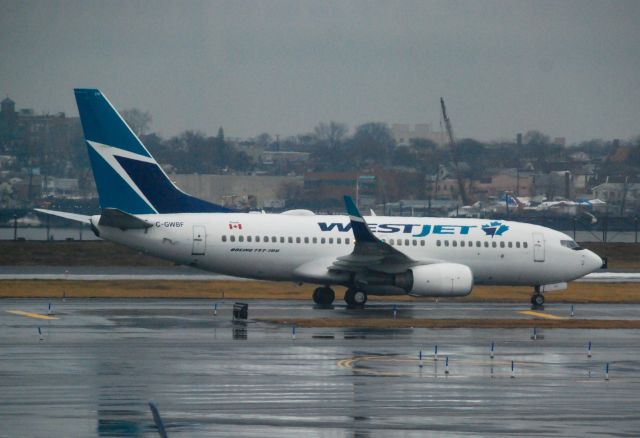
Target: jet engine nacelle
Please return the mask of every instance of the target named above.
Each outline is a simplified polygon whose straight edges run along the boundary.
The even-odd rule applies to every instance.
[[[407,291],[408,294],[414,296],[464,296],[469,294],[473,287],[473,275],[471,269],[465,265],[453,263],[434,263],[436,264],[422,265],[409,269],[412,279],[411,287]]]

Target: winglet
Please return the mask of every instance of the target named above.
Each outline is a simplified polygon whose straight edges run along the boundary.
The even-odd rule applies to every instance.
[[[364,219],[360,213],[353,200],[350,196],[344,196],[345,205],[347,213],[349,216],[355,240],[361,242],[378,242],[378,240],[369,229]]]

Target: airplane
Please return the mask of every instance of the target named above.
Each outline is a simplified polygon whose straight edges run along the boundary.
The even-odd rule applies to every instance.
[[[41,209],[37,211],[88,224],[96,235],[103,239],[174,262],[218,273],[254,279],[316,284],[312,299],[317,305],[330,306],[335,298],[334,285],[346,287],[344,299],[349,307],[363,307],[370,295],[409,295],[417,297],[455,297],[468,295],[476,284],[533,286],[532,305],[544,305],[544,291],[566,287],[566,283],[602,268],[602,260],[597,254],[581,247],[567,235],[545,227],[520,222],[462,218],[362,216],[352,199],[344,196],[347,215],[317,215],[307,210],[292,210],[277,214],[238,212],[184,193],[171,180],[102,92],[97,89],[75,89],[75,95],[100,202],[101,213],[91,216]]]

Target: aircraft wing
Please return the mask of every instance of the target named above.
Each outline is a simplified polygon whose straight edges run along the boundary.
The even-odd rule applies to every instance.
[[[351,254],[337,258],[328,268],[330,271],[357,272],[365,270],[370,270],[388,273],[401,273],[413,266],[440,262],[440,260],[415,260],[373,235],[351,197],[344,196],[347,212],[350,218],[352,230],[355,240],[355,246]]]

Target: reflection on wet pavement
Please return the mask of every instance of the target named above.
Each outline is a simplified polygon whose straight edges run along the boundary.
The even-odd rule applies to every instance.
[[[194,300],[69,300],[55,303],[57,320],[42,320],[8,312],[47,313],[44,300],[1,300],[0,305],[0,436],[95,436],[144,437],[158,436],[147,402],[152,399],[160,409],[169,437],[291,437],[295,436],[366,437],[449,435],[634,435],[640,428],[640,416],[637,409],[640,391],[640,338],[635,330],[538,330],[539,338],[533,341],[530,329],[394,329],[297,329],[295,340],[290,327],[249,321],[245,323],[231,322],[231,303],[220,303],[216,317],[209,302]],[[397,307],[403,317],[454,317],[460,315],[513,318],[521,307],[505,305],[440,304]],[[345,308],[319,310],[304,302],[250,302],[249,318],[272,317],[279,315],[353,317]],[[580,314],[598,318],[633,319],[640,306],[582,305]],[[360,318],[390,315],[390,305],[381,305],[356,315]],[[610,363],[610,380],[605,381],[605,363]],[[592,358],[587,357],[587,342],[592,341]],[[495,342],[495,357],[490,359],[490,343]],[[559,315],[563,309],[549,307],[548,311]],[[445,374],[445,357],[449,357],[449,374]],[[433,353],[438,344],[438,361]]]

